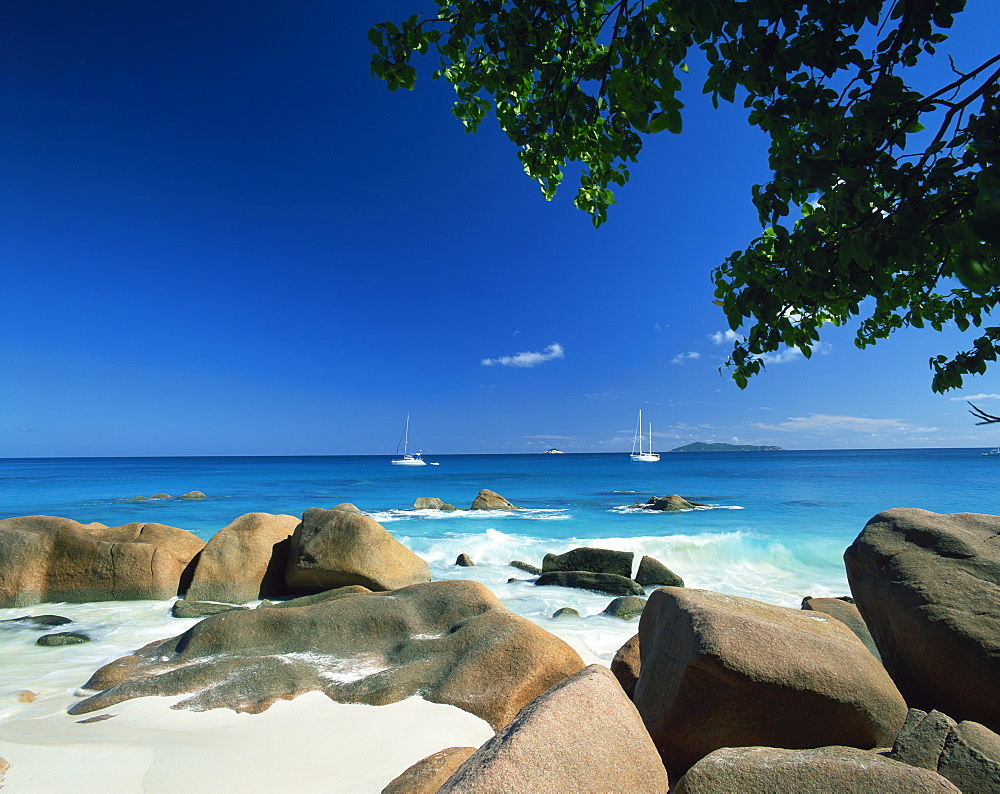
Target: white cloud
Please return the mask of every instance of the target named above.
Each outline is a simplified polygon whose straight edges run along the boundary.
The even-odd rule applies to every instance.
[[[712,342],[718,345],[737,341],[741,341],[743,337],[731,330],[728,329],[724,331],[718,331],[709,335]]]
[[[530,368],[551,360],[564,358],[564,348],[558,343],[553,343],[540,352],[519,352],[512,356],[503,356],[496,358],[486,358],[481,360],[481,365],[486,366],[496,365],[513,367]]]
[[[777,353],[764,354],[760,357],[765,365],[788,363],[794,361],[804,358],[802,351],[798,348],[788,348]],[[832,352],[832,345],[823,342],[819,342],[813,346],[812,350],[813,354],[828,355]]]
[[[539,434],[535,435],[526,435],[522,438],[530,439],[553,440],[574,440],[575,437],[564,436],[560,435],[554,435]]]
[[[954,397],[950,398],[950,401],[980,401],[986,399],[1000,399],[1000,394],[994,394],[982,393],[973,395]]]
[[[615,400],[622,396],[623,392],[603,392],[599,393],[589,393],[583,394],[586,398],[599,401]]]
[[[700,353],[693,351],[677,354],[669,363],[681,365],[687,361],[691,361],[699,359],[701,355]]]
[[[808,416],[792,417],[776,424],[750,423],[754,427],[766,430],[788,432],[820,433],[835,431],[850,431],[876,435],[900,431],[915,432],[936,432],[938,428],[922,428],[914,427],[901,420],[892,418],[882,419],[843,415],[809,414]]]

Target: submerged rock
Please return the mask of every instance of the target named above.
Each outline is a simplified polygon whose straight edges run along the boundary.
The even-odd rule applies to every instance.
[[[69,519],[44,516],[28,516],[0,520],[0,607],[21,607],[43,602],[83,602],[139,599],[168,600],[186,588],[189,564],[206,543],[186,530],[153,523],[132,523],[112,528],[98,522],[85,525]]]
[[[623,620],[628,620],[641,615],[646,603],[644,598],[633,596],[624,596],[615,599],[609,603],[607,607],[603,610],[603,614]]]
[[[51,647],[78,644],[90,642],[91,638],[85,634],[74,632],[60,632],[41,636],[37,639],[35,644],[41,646],[47,646]]]
[[[633,580],[619,575],[594,573],[587,571],[552,571],[541,575],[535,582],[535,586],[545,586],[552,585],[590,590],[612,595],[645,595],[644,589]]]
[[[487,489],[482,489],[470,507],[471,510],[514,510],[519,509],[506,499],[495,492]]]
[[[344,511],[309,508],[303,515],[302,521],[292,533],[285,579],[291,592],[304,594],[320,592],[348,585],[361,585],[372,590],[390,590],[430,580],[428,563],[409,550],[373,519],[367,516]]]
[[[455,565],[463,567],[475,567],[475,564],[469,555],[465,553],[460,553],[456,560]]]
[[[558,555],[549,553],[544,556],[542,563],[542,572],[559,571],[585,571],[602,574],[613,574],[627,578],[631,577],[633,557],[633,553],[596,548],[580,547]]]
[[[201,710],[222,707],[256,714],[275,702],[317,689],[337,701],[384,705],[418,694],[431,701],[454,705],[480,717],[499,730],[533,697],[584,666],[578,654],[564,642],[528,620],[508,611],[486,587],[476,582],[459,580],[425,583],[389,592],[339,595],[308,606],[234,611],[206,618],[181,635],[150,644],[99,669],[84,686],[99,693],[72,706],[70,714],[87,714],[135,697],[190,695],[175,707]]]
[[[199,500],[207,498],[206,494],[202,492],[198,491],[192,491],[181,495],[177,498],[183,499],[194,500]]]
[[[13,624],[13,626],[40,629],[44,629],[69,624],[74,622],[70,619],[62,616],[45,614],[46,615],[28,616],[0,620],[0,624]]]
[[[977,721],[994,731],[1000,731],[1000,611],[995,608],[1000,601],[1000,516],[978,514],[939,514],[919,509],[892,509],[875,515],[844,554],[852,594],[881,654],[884,665],[910,705],[925,710],[938,710],[957,718]]]
[[[528,563],[518,560],[512,560],[509,565],[534,575],[539,575],[543,572],[542,569]]]
[[[703,590],[684,588],[662,588],[651,593],[639,624],[641,667],[633,698],[671,775],[679,776],[702,757],[722,747],[769,746],[796,748],[848,745],[867,749],[890,744],[906,718],[906,705],[882,666],[844,624],[827,616]]]
[[[580,618],[580,613],[575,608],[569,607],[561,607],[554,612],[551,617],[555,619]]]
[[[299,522],[295,516],[263,513],[248,513],[237,518],[213,536],[201,552],[186,597],[189,601],[210,601],[239,604],[267,597],[285,595],[288,591],[284,580],[292,534]]]
[[[670,787],[663,765],[638,713],[606,667],[591,665],[556,684],[526,705],[513,720],[467,759],[438,791],[442,794],[450,792],[629,792],[633,794],[662,794]]]

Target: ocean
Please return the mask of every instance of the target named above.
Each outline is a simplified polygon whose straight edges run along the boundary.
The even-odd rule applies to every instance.
[[[427,455],[437,466],[395,467],[386,456],[5,459],[0,464],[0,517],[40,514],[115,525],[136,521],[157,522],[190,530],[205,539],[247,511],[301,515],[305,509],[352,502],[428,562],[434,579],[473,578],[487,585],[510,608],[573,644],[586,662],[609,664],[616,650],[636,631],[636,624],[601,614],[612,597],[568,588],[533,586],[529,575],[508,565],[512,559],[539,565],[544,554],[588,546],[630,551],[655,557],[685,579],[685,584],[797,608],[803,597],[849,594],[841,556],[871,516],[890,507],[916,507],[938,512],[1000,513],[994,468],[1000,460],[975,449],[666,453],[658,463],[633,463],[627,454]],[[37,631],[0,626],[0,694],[32,690],[38,701],[18,710],[18,720],[44,715],[67,692],[75,691],[97,667],[148,642],[178,634],[195,622],[169,617],[170,602],[143,601],[37,605],[29,608],[0,609],[0,619],[51,612],[69,617],[94,640],[83,645],[48,648],[35,646]],[[523,509],[514,512],[416,511],[411,508],[417,497],[435,497],[466,509],[483,487],[496,491]],[[653,496],[673,493],[709,506],[685,512],[661,513],[630,507]],[[580,618],[552,618],[559,607],[575,607]],[[194,489],[207,495],[198,502],[176,498]],[[475,567],[455,566],[458,554],[468,553]],[[138,500],[161,492],[172,496]]]

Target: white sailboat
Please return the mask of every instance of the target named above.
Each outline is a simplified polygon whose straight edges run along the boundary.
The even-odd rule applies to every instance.
[[[421,456],[420,452],[410,454],[408,451],[408,439],[409,415],[407,415],[403,436],[400,443],[397,447],[397,455],[401,455],[401,457],[392,459],[391,464],[395,466],[422,466],[427,465]],[[402,453],[398,450],[402,447]]]
[[[651,422],[649,425],[649,434],[648,451],[643,452],[642,414],[641,409],[639,412],[635,436],[633,442],[633,449],[630,456],[632,461],[639,462],[658,462],[660,459],[660,454],[652,452],[652,437]]]

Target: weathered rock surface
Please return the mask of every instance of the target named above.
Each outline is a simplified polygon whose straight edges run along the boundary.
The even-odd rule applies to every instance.
[[[676,494],[671,494],[660,497],[652,497],[645,503],[638,503],[630,506],[662,511],[668,511],[689,510],[698,507],[707,507],[707,504],[689,501]]]
[[[346,511],[311,508],[305,511],[302,521],[293,531],[285,578],[290,591],[296,593],[314,593],[349,585],[361,585],[375,591],[391,590],[430,580],[429,564],[404,546],[371,517]]]
[[[208,616],[236,610],[245,610],[249,607],[223,603],[195,601],[182,599],[175,602],[171,608],[172,616],[178,618],[203,618]]]
[[[337,510],[358,514],[362,514],[362,512],[357,506],[352,503],[348,502],[344,502],[336,505],[330,509]]]
[[[450,747],[433,754],[411,766],[382,789],[381,794],[435,794],[465,760],[478,750],[474,747]]]
[[[205,543],[187,530],[152,523],[132,523],[116,527],[95,523],[84,525],[69,519],[44,516],[27,516],[0,520],[0,607],[22,607],[43,602],[81,602],[142,599],[165,600],[178,595],[187,585],[186,569]]]
[[[0,786],[2,786],[5,777],[7,772],[10,768],[10,763],[0,756]]]
[[[699,761],[670,790],[672,794],[775,794],[783,791],[792,794],[946,794],[962,794],[957,788],[935,772],[906,765],[864,750],[843,746],[827,746],[814,749],[794,750],[757,746],[718,749]]]
[[[845,624],[875,656],[881,658],[878,649],[857,607],[852,603],[839,598],[807,597],[802,600],[801,609],[806,610],[818,611],[835,618]]]
[[[786,608],[704,590],[662,587],[651,594],[639,623],[641,667],[633,698],[671,776],[678,776],[705,755],[719,748],[761,745],[795,749],[839,745],[867,748],[890,745],[904,721],[908,709],[882,666],[843,623],[821,614]]]
[[[473,502],[470,508],[472,510],[514,510],[518,508],[506,499],[495,492],[488,489],[482,489]]]
[[[540,575],[543,571],[539,568],[529,563],[518,560],[512,560],[509,565],[534,575]]]
[[[628,620],[640,616],[645,606],[646,599],[635,596],[623,596],[615,599],[609,603],[607,607],[603,610],[603,614],[623,620]]]
[[[300,520],[294,516],[263,513],[248,513],[237,518],[214,535],[200,553],[186,598],[192,601],[215,601],[233,604],[240,604],[266,597],[282,595],[287,592],[284,576],[292,534]]]
[[[668,790],[667,774],[637,712],[607,668],[592,665],[556,684],[524,707],[514,720],[469,757],[439,790],[443,794],[447,792],[620,792],[662,794]]]
[[[654,558],[645,555],[641,558],[635,578],[640,585],[647,586],[657,585],[683,587],[684,583],[683,579],[660,562]]]
[[[350,585],[318,593],[275,602],[264,600],[256,608],[291,608],[307,606],[334,598],[338,598],[347,595],[367,594],[373,592],[368,588],[358,585]]]
[[[586,571],[552,571],[541,575],[534,583],[538,586],[553,585],[591,590],[612,595],[645,595],[643,588],[634,581],[628,578],[613,574],[603,574]]]
[[[960,788],[963,794],[995,794],[1000,791],[1000,736],[976,722],[968,721],[957,723],[945,714],[935,711],[928,713],[912,708],[888,757],[915,766],[936,771]]]
[[[150,644],[99,669],[84,686],[99,693],[71,707],[71,714],[89,713],[132,698],[153,695],[191,695],[177,706],[197,710],[224,707],[247,712],[261,712],[278,699],[290,699],[307,691],[320,690],[336,701],[375,704],[393,703],[418,693],[430,701],[454,705],[480,717],[497,729],[509,722],[526,703],[584,665],[572,647],[525,618],[508,611],[486,587],[476,582],[456,580],[420,584],[387,593],[341,594],[308,606],[234,611],[206,618],[181,635]]]
[[[465,553],[458,554],[455,565],[462,567],[475,567],[475,564],[469,555]]]
[[[430,509],[448,511],[454,511],[458,509],[455,506],[435,497],[418,497],[415,501],[413,507],[414,510]]]
[[[957,720],[975,720],[995,731],[1000,731],[1000,611],[995,607],[1000,601],[1000,517],[980,514],[939,514],[917,509],[894,509],[880,513],[871,519],[844,555],[853,596],[881,654],[883,663],[909,704],[919,709],[943,711]]]
[[[580,547],[558,555],[549,553],[545,555],[542,562],[542,572],[559,571],[584,571],[603,574],[611,574],[627,578],[631,577],[633,557],[633,553],[596,548]]]
[[[78,644],[90,642],[91,638],[88,635],[76,632],[60,632],[41,636],[36,641],[35,645],[53,647]]]
[[[615,675],[626,694],[632,699],[634,695],[635,686],[641,670],[641,661],[639,645],[639,635],[636,634],[622,645],[616,653],[610,666],[611,671]]]

